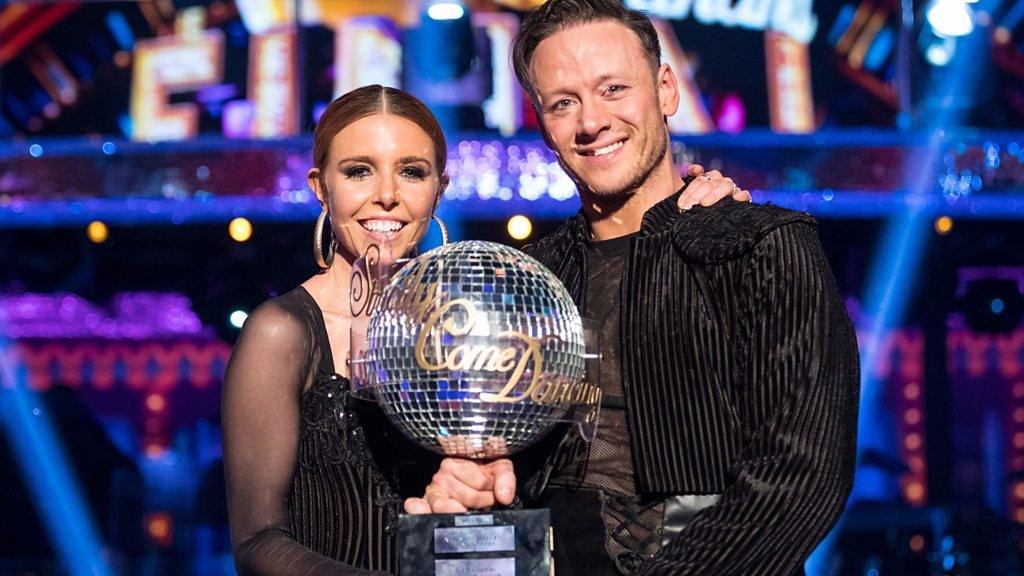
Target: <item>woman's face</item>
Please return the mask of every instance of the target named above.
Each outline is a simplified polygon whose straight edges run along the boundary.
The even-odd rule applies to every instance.
[[[435,148],[429,136],[415,123],[400,116],[388,114],[375,114],[355,121],[335,135],[330,146],[327,162],[322,175],[315,169],[310,171],[309,181],[321,202],[329,209],[333,231],[341,247],[353,257],[360,257],[370,245],[376,245],[396,258],[405,253],[419,241],[426,229],[445,176],[439,173],[435,160]],[[318,176],[323,176],[324,189]]]

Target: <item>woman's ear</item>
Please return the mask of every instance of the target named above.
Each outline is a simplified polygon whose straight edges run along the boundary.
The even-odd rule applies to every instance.
[[[439,178],[439,182],[438,191],[433,202],[432,213],[436,211],[440,201],[446,190],[450,182],[450,179],[447,173],[443,173]]]
[[[323,189],[320,171],[316,168],[311,168],[307,174],[307,183],[316,196],[321,206],[326,207],[326,203],[325,190]]]

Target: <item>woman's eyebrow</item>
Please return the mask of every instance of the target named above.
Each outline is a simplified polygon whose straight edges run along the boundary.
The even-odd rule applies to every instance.
[[[430,161],[424,157],[416,156],[406,156],[399,159],[398,162],[400,164],[406,164],[419,162],[428,163],[429,165]]]
[[[347,157],[343,158],[338,161],[338,165],[350,162],[359,162],[371,164],[374,164],[375,162],[373,158],[369,156],[355,156],[351,157]]]

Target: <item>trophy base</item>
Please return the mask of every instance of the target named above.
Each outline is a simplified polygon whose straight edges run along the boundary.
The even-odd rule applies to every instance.
[[[398,522],[399,576],[552,576],[550,514],[548,509],[526,510],[505,510],[482,513],[401,515]]]

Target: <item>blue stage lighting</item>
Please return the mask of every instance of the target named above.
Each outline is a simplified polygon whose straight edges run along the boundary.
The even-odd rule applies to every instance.
[[[458,2],[446,1],[439,1],[431,4],[427,7],[427,14],[429,18],[440,21],[447,20],[457,20],[461,18],[465,15],[465,10],[462,4]]]
[[[1009,31],[1015,29],[1020,22],[1024,19],[1024,2],[1015,2],[998,23],[998,27]]]
[[[974,13],[964,0],[934,0],[927,9],[927,21],[937,34],[948,37],[955,37],[964,36],[971,33],[974,28]]]
[[[134,35],[128,22],[124,15],[118,11],[112,11],[107,14],[106,20],[109,29],[122,50],[131,50],[134,45],[135,39]]]
[[[967,106],[944,106],[926,117],[928,122],[921,128],[930,135],[927,144],[906,159],[903,169],[907,202],[904,210],[894,214],[887,224],[871,270],[864,304],[865,316],[870,320],[861,343],[861,392],[857,441],[858,457],[870,451],[892,456],[898,449],[891,433],[891,416],[884,411],[882,384],[874,374],[883,349],[882,343],[886,332],[901,323],[918,277],[918,265],[929,237],[929,224],[934,215],[926,206],[939,193],[931,177],[943,156],[945,130],[962,126]],[[987,39],[978,34],[962,39],[961,54],[951,62],[947,72],[927,86],[925,100],[943,102],[955,95],[970,101],[975,95],[963,87],[976,86],[980,68],[971,57],[986,50]],[[893,497],[892,478],[872,473],[867,467],[859,466],[848,505],[865,500],[887,500]],[[826,574],[837,533],[842,530],[843,518],[810,557],[805,570],[809,576]],[[928,11],[930,23],[954,32],[961,31],[944,19],[948,14],[970,12],[963,0],[935,0]],[[941,11],[935,12],[936,5],[942,5]],[[932,22],[932,13],[938,20]]]
[[[917,42],[917,46],[927,62],[934,67],[942,67],[948,65],[956,54],[957,48],[957,38],[941,35],[929,26],[924,26],[921,31]]]
[[[847,4],[842,7],[836,17],[828,33],[827,38],[829,45],[835,47],[837,43],[853,22],[856,11],[855,6]]]
[[[991,301],[990,306],[991,311],[995,314],[1001,314],[1005,309],[1005,303],[1001,298],[996,298]]]
[[[917,265],[929,237],[929,224],[934,215],[928,207],[937,192],[934,181],[924,175],[933,173],[942,158],[945,145],[942,131],[962,125],[964,108],[946,107],[929,117],[929,125],[923,127],[930,135],[928,143],[905,164],[906,209],[892,216],[886,227],[870,274],[864,308],[871,320],[861,350],[862,393],[858,441],[858,451],[875,450],[885,454],[893,450],[892,440],[886,436],[883,419],[887,417],[880,411],[882,386],[873,376],[885,332],[902,321],[917,274]],[[960,55],[947,74],[927,88],[928,98],[939,100],[954,91],[970,99],[974,94],[965,94],[961,87],[974,85],[977,72],[970,59]],[[873,482],[866,476],[858,476],[851,500],[872,499],[889,494],[879,494],[887,488]],[[972,52],[985,49],[984,41],[973,37],[959,48]]]
[[[867,52],[864,59],[864,67],[873,72],[877,72],[888,60],[892,52],[896,45],[897,35],[892,29],[884,26],[879,32]]]
[[[925,58],[931,65],[939,67],[947,65],[952,58],[955,51],[955,43],[938,42],[930,45],[925,52]]]
[[[28,388],[25,370],[16,370],[13,354],[4,354],[11,345],[0,336],[0,432],[6,435],[20,469],[25,478],[42,521],[59,556],[65,573],[76,576],[106,576],[112,573],[103,559],[101,542],[62,449],[46,413],[35,406],[34,393]]]

